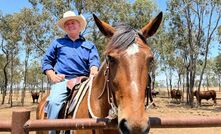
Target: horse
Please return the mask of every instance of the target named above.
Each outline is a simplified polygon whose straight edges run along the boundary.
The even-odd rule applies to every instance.
[[[147,75],[150,69],[150,64],[153,59],[153,54],[151,49],[149,45],[147,44],[146,39],[151,36],[155,34],[161,23],[163,15],[161,11],[157,16],[143,27],[139,31],[126,25],[121,25],[114,27],[107,23],[101,20],[95,15],[93,13],[94,20],[99,29],[109,40],[106,46],[104,53],[105,59],[102,63],[97,75],[93,77],[92,81],[91,86],[87,91],[80,104],[75,114],[75,118],[107,118],[109,115],[109,111],[111,110],[115,111],[117,122],[117,129],[103,129],[99,128],[90,130],[73,130],[72,132],[75,134],[120,134],[118,133],[127,134],[147,134],[150,129],[150,123],[147,111],[145,109],[145,93],[147,85],[148,79]],[[43,104],[43,101],[39,107],[39,111],[37,117],[41,118],[45,118],[43,113],[41,109]]]
[[[203,91],[198,92],[197,89],[194,93],[194,96],[196,96],[197,101],[201,107],[201,101],[202,99],[206,99],[208,101],[210,99],[212,99],[214,101],[214,105],[216,105],[216,91],[213,90]]]
[[[36,103],[38,103],[39,93],[41,92],[35,92],[31,91],[31,94],[32,98],[34,104],[36,99]]]

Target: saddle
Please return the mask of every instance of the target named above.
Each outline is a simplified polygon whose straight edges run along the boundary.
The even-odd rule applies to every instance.
[[[59,117],[60,119],[64,118],[68,118],[69,114],[71,116],[72,112],[73,114],[75,109],[76,111],[77,105],[81,100],[86,92],[88,86],[87,86],[89,81],[88,77],[84,76],[79,76],[81,77],[77,77],[72,79],[67,82],[67,88],[70,92],[69,93],[68,98],[66,102],[63,106],[60,112],[59,113]]]

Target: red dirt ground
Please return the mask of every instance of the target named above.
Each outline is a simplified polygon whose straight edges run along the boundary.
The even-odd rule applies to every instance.
[[[148,111],[150,116],[153,117],[178,117],[176,118],[182,117],[186,117],[186,118],[194,116],[204,116],[208,117],[213,116],[220,116],[221,118],[221,99],[217,99],[217,106],[213,107],[213,101],[211,100],[208,101],[204,100],[202,102],[202,107],[195,108],[190,108],[189,106],[185,105],[185,101],[179,104],[174,99],[173,101],[167,97],[166,92],[165,94],[166,89],[160,89],[160,95],[157,95],[157,96],[154,100],[157,107],[153,108],[154,107],[150,107],[147,111]],[[151,128],[150,133],[151,134],[221,134],[221,127],[207,127],[203,128]],[[18,96],[20,95],[14,95],[14,101],[13,99],[14,107],[10,108],[8,104],[0,105],[0,120],[10,120],[12,115],[13,110],[22,108],[18,102],[20,102],[20,98]],[[31,111],[31,119],[35,119],[35,112],[37,104],[33,104],[31,98],[30,94],[27,93],[27,97],[25,99],[25,108]],[[217,98],[221,98],[221,92],[218,92],[217,93]],[[0,132],[0,134],[9,134],[11,133],[5,132]],[[218,88],[211,88],[209,89],[214,89],[218,91]],[[0,100],[2,100],[2,96],[0,96]],[[8,97],[7,96],[6,101],[8,101]],[[34,134],[34,132],[31,132],[31,134]]]

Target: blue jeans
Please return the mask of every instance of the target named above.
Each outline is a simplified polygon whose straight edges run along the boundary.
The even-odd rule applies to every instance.
[[[64,103],[66,102],[68,95],[67,82],[69,80],[64,80],[64,81],[51,85],[51,89],[50,94],[47,99],[47,102],[45,107],[45,111],[47,114],[47,118],[50,119],[57,119],[59,114],[59,112],[61,109]],[[50,132],[49,130],[49,134],[56,134],[56,131],[55,130],[51,130]]]

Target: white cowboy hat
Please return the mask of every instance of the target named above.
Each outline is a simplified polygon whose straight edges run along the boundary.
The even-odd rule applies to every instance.
[[[57,24],[61,29],[65,31],[64,29],[64,25],[66,21],[71,20],[73,19],[78,21],[80,24],[80,31],[83,31],[85,28],[87,24],[86,20],[83,15],[78,15],[77,17],[73,11],[68,11],[63,14],[63,18],[58,21]]]

